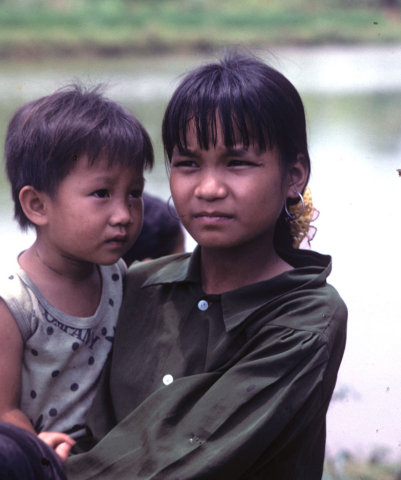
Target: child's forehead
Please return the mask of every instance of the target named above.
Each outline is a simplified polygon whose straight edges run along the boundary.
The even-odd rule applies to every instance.
[[[78,173],[84,171],[95,176],[103,175],[108,176],[112,173],[116,173],[121,172],[121,174],[128,171],[133,175],[143,178],[144,168],[143,164],[139,162],[128,162],[124,159],[119,159],[117,156],[112,158],[103,152],[96,157],[92,158],[86,153],[82,153],[73,157],[73,165],[72,172]]]

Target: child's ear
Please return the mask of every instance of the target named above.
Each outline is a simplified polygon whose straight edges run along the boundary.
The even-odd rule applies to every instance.
[[[288,181],[287,197],[294,198],[299,198],[297,192],[302,193],[306,185],[307,180],[309,175],[309,167],[308,162],[306,158],[303,154],[298,154],[296,162],[290,166],[288,174],[289,182]]]
[[[31,186],[24,186],[21,190],[19,194],[19,200],[22,208],[25,214],[31,222],[38,226],[42,226],[47,224],[46,206],[45,203],[49,197],[42,192],[39,192]]]

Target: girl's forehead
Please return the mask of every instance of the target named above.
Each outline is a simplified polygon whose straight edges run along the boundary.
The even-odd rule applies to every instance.
[[[253,154],[259,156],[266,152],[260,149],[258,145],[246,145],[241,141],[235,143],[231,145],[226,145],[221,137],[214,143],[210,143],[206,146],[199,143],[196,138],[188,139],[187,144],[176,145],[173,150],[173,155],[177,155],[189,157],[195,157],[202,154],[202,152],[207,152],[210,154],[214,154],[217,156],[222,157],[226,156],[243,157],[249,154]],[[277,154],[277,147],[272,147],[274,148],[266,150]]]
[[[204,150],[212,149],[217,147],[221,148],[243,150],[250,149],[260,151],[265,149],[258,143],[258,135],[253,131],[252,126],[248,124],[246,129],[240,129],[234,116],[231,119],[230,124],[222,124],[217,111],[214,117],[211,115],[204,119],[192,119],[186,123],[186,128],[182,130],[174,150],[198,148]]]

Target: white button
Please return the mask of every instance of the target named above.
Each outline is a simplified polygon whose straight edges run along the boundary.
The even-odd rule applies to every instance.
[[[173,381],[174,380],[172,375],[168,374],[163,377],[163,383],[164,385],[168,385],[172,383]]]
[[[207,301],[205,300],[200,300],[198,303],[198,308],[202,311],[203,311],[207,310],[209,306]]]

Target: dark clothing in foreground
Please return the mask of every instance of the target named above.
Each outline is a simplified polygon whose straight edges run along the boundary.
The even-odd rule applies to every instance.
[[[135,265],[129,271],[123,305],[116,334],[110,371],[106,371],[88,418],[88,423],[98,444],[90,452],[75,456],[68,461],[69,480],[105,479],[212,480],[321,480],[325,445],[325,417],[345,346],[347,309],[335,289],[325,282],[331,268],[331,258],[307,250],[281,254],[284,259],[296,268],[271,279],[218,295],[205,295],[200,286],[200,251],[198,247],[192,256],[184,254]]]
[[[0,480],[67,480],[60,460],[55,452],[35,435],[27,430],[5,422],[0,422]]]

